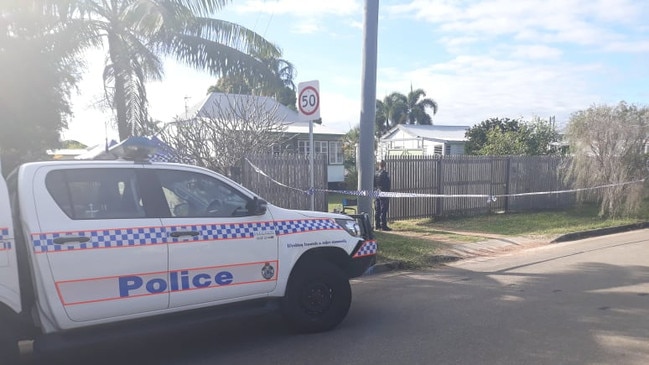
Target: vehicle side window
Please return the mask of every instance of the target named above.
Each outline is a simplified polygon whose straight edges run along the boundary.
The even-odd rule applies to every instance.
[[[48,191],[58,205],[68,217],[75,220],[90,219],[117,219],[142,218],[146,216],[139,192],[136,175],[134,169],[83,168],[85,169],[67,169],[51,171],[46,175],[46,186]]]
[[[208,175],[186,171],[157,170],[158,176],[162,186],[167,203],[171,212],[172,217],[227,217],[246,216],[250,215],[247,208],[251,200],[238,190],[224,182]]]

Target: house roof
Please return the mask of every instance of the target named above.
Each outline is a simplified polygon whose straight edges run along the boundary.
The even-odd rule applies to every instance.
[[[420,138],[426,140],[438,140],[449,142],[463,142],[467,140],[465,136],[466,131],[470,128],[470,126],[448,125],[419,125],[401,124],[394,127],[385,134],[380,140],[390,140],[400,131],[414,138]]]
[[[266,112],[275,114],[279,122],[286,125],[285,133],[309,133],[309,121],[301,121],[298,112],[289,108],[270,97],[249,95],[218,93],[214,92],[207,95],[203,100],[187,111],[187,118],[208,118],[218,114],[218,110],[249,105],[253,105],[261,107]],[[313,134],[344,135],[345,133],[321,124],[313,123]]]

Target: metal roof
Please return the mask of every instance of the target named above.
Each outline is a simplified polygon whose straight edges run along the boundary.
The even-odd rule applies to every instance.
[[[210,118],[211,116],[218,115],[218,110],[235,107],[249,105],[259,106],[269,113],[274,113],[277,117],[279,123],[285,124],[287,133],[303,133],[308,134],[309,130],[309,123],[306,121],[301,121],[298,112],[289,108],[270,97],[249,95],[218,93],[214,92],[209,94],[200,102],[188,110],[187,115],[187,119],[200,118]],[[313,128],[314,134],[344,135],[345,133],[321,124],[314,123]]]
[[[448,125],[419,125],[401,124],[394,127],[385,134],[380,140],[389,140],[400,131],[415,138],[421,138],[427,140],[438,140],[452,142],[463,142],[467,140],[465,136],[466,131],[470,128],[470,126]]]

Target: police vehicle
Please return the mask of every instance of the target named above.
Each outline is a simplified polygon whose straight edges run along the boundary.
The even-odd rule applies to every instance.
[[[27,163],[16,169],[6,180],[0,179],[0,359],[18,358],[19,348],[41,350],[81,344],[174,327],[219,316],[242,313],[277,307],[297,331],[314,332],[332,329],[344,319],[352,302],[349,279],[363,274],[375,261],[377,247],[366,215],[350,216],[323,212],[287,210],[270,204],[254,193],[221,175],[195,166],[165,163],[151,163],[140,158],[152,152],[142,147],[123,144],[114,149],[131,160],[91,161],[58,161]]]

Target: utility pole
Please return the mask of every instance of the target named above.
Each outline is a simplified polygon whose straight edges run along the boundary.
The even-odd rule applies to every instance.
[[[364,33],[361,99],[362,103],[360,117],[360,130],[359,147],[357,155],[358,179],[358,188],[362,191],[373,191],[375,158],[374,143],[374,130],[376,107],[377,50],[377,44],[379,0],[365,0],[364,27]],[[372,213],[372,200],[371,196],[359,197],[359,212]]]

